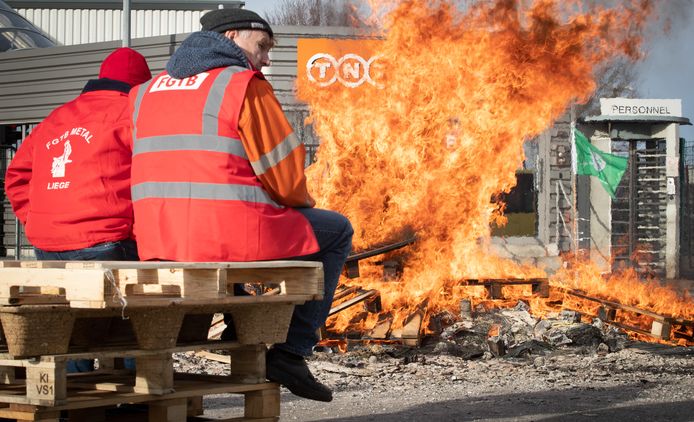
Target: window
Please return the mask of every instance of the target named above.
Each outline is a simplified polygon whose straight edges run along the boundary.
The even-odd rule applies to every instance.
[[[4,2],[0,1],[0,52],[30,48],[45,47],[50,47],[54,45],[52,41],[38,29],[8,6]]]
[[[505,215],[508,220],[507,226],[499,227],[492,225],[492,236],[537,236],[538,208],[538,198],[536,186],[536,178],[539,149],[537,140],[531,140],[524,143],[525,158],[522,169],[516,170],[516,186],[508,193],[499,195],[498,199],[506,204]]]

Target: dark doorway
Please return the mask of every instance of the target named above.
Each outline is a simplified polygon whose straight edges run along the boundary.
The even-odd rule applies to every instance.
[[[492,235],[497,236],[537,236],[537,194],[534,171],[526,170],[520,170],[516,172],[516,185],[509,193],[501,194],[496,198],[506,204],[505,212],[508,222],[504,227],[498,227],[492,224]]]

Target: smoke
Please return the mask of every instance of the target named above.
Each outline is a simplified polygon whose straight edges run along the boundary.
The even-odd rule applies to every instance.
[[[675,31],[679,30],[682,26],[687,25],[691,20],[693,14],[692,9],[694,5],[694,1],[690,0],[670,0],[666,2],[660,2],[658,5],[658,12],[663,29],[667,32],[671,32],[674,28]]]
[[[649,30],[647,41],[644,46],[645,52],[645,58],[636,65],[636,85],[640,98],[681,98],[683,103],[683,110],[684,116],[694,120],[694,51],[694,46],[691,41],[694,37],[694,0],[669,0],[657,2],[657,19]],[[691,141],[694,136],[694,130],[689,126],[681,126],[681,135]]]

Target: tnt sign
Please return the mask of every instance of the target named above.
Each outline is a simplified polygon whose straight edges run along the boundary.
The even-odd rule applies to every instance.
[[[323,39],[303,39],[298,41],[298,76],[306,81],[321,87],[328,87],[336,84],[351,88],[358,88],[366,84],[376,87],[380,87],[378,77],[380,70],[378,60],[379,56],[373,53],[375,44],[380,41],[370,40],[345,40]]]

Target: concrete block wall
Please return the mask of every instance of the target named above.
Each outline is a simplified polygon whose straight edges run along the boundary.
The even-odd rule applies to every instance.
[[[489,246],[490,252],[500,257],[512,260],[520,264],[530,265],[544,269],[550,275],[556,272],[562,266],[562,259],[558,256],[559,250],[555,244],[544,245],[541,241],[534,237],[493,237]]]
[[[549,228],[549,241],[558,245],[559,250],[563,252],[571,250],[572,246],[571,238],[574,225],[574,214],[572,210],[573,183],[572,178],[571,153],[572,144],[571,139],[571,112],[568,112],[555,122],[551,130],[549,166],[550,166],[549,189],[550,203]],[[562,184],[566,197],[559,188],[558,183]],[[564,224],[559,216],[559,212],[564,218]]]

